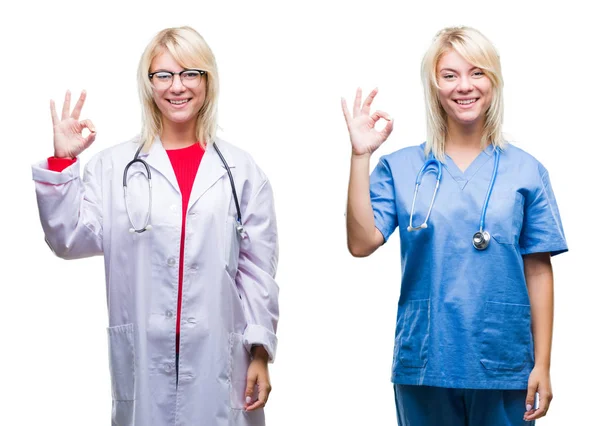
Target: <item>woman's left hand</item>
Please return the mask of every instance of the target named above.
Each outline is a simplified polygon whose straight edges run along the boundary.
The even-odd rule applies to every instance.
[[[268,354],[264,348],[262,346],[253,348],[253,358],[249,366],[247,373],[246,399],[245,408],[246,411],[252,411],[264,407],[268,399],[270,393],[272,389],[269,376],[268,367]],[[258,399],[253,402],[252,400],[256,384],[258,387]]]
[[[549,368],[535,366],[529,376],[526,403],[526,411],[524,417],[524,421],[532,421],[540,418],[546,415],[551,401],[553,397],[551,388]],[[534,408],[535,402],[535,397],[536,391],[539,395],[539,404],[538,409]]]

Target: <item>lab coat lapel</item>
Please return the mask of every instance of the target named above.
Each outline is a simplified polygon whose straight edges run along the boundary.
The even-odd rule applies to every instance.
[[[188,209],[192,207],[217,181],[227,174],[226,169],[214,147],[213,143],[209,143],[207,146],[193,184],[189,202]],[[223,144],[219,144],[218,147],[225,158],[230,168],[233,169],[235,165],[231,156]],[[225,176],[226,180],[229,177]]]
[[[140,153],[139,157],[144,159],[153,170],[161,174],[180,195],[179,185],[172,166],[170,159],[159,138],[156,138],[149,152],[150,153]]]

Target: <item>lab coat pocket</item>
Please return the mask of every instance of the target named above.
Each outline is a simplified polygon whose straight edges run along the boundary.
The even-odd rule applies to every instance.
[[[134,328],[133,324],[126,324],[108,328],[109,348],[109,365],[111,377],[112,391],[112,417],[113,425],[122,426],[126,426],[133,425],[133,419],[135,391]]]
[[[406,367],[423,368],[427,363],[427,358],[429,334],[429,299],[408,301],[403,314],[403,322],[399,338],[399,355],[401,364]]]
[[[243,335],[231,332],[229,336],[229,373],[230,395],[230,405],[232,409],[244,409],[245,403],[245,396],[247,373],[250,363],[250,355],[243,345]]]
[[[502,195],[490,202],[490,206],[494,206],[489,218],[489,222],[486,221],[486,228],[488,228],[493,238],[500,244],[508,244],[517,245],[524,217],[524,197],[520,192],[515,192],[513,197],[512,195],[506,196]]]
[[[231,277],[235,277],[237,273],[240,245],[240,238],[237,229],[237,222],[234,217],[228,216],[225,224],[224,243],[224,258],[226,265],[226,269]]]
[[[486,302],[482,338],[482,349],[481,362],[487,370],[500,370],[519,371],[523,369],[529,358],[529,353],[531,338],[530,305],[513,304],[494,302]]]

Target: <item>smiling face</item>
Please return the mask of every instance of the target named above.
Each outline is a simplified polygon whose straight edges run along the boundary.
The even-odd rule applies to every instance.
[[[161,88],[153,87],[152,96],[156,104],[162,115],[163,124],[195,124],[199,112],[204,104],[206,97],[206,78],[202,76],[199,86],[190,88],[185,86],[182,82],[180,77],[175,75],[171,86],[167,88]],[[152,60],[149,72],[168,71],[178,73],[184,69],[173,57],[168,51],[164,50]]]
[[[488,110],[492,101],[493,91],[492,83],[482,70],[468,62],[454,50],[450,50],[441,56],[437,65],[437,82],[439,87],[438,92],[440,102],[447,115],[448,125],[469,126],[483,125]]]

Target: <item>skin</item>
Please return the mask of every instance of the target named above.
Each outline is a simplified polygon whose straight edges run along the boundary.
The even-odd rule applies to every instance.
[[[162,115],[163,130],[161,134],[161,140],[165,149],[177,149],[192,145],[197,142],[196,137],[196,118],[205,101],[206,93],[206,82],[204,78],[198,88],[190,89],[181,84],[180,76],[175,76],[172,86],[166,90],[153,90],[153,98]],[[64,101],[61,118],[57,115],[54,101],[50,100],[50,106],[54,136],[54,156],[58,158],[74,158],[79,155],[93,143],[96,137],[96,130],[91,120],[80,120],[80,115],[86,99],[86,91],[82,92],[73,110],[70,111],[71,93],[67,90]],[[261,345],[252,349],[252,358],[247,373],[246,400],[245,409],[250,412],[264,407],[272,390],[268,369],[268,353]],[[151,64],[151,71],[163,70],[177,72],[184,70],[174,59],[171,54],[165,51],[155,57]],[[169,99],[183,99],[190,99],[184,108],[177,108],[170,104]],[[255,385],[258,389],[258,399],[253,401],[253,396]],[[86,129],[90,132],[87,136],[83,136]]]
[[[447,115],[448,137],[446,138],[445,153],[450,156],[460,169],[464,171],[468,166],[481,152],[481,138],[485,121],[485,113],[489,109],[492,99],[492,84],[490,80],[481,69],[472,65],[456,52],[452,50],[440,57],[437,66],[437,82],[439,86],[438,95],[439,101]],[[475,100],[475,102],[465,105],[459,105],[458,100]]]
[[[387,113],[380,111],[370,114],[370,107],[378,91],[374,89],[362,104],[362,92],[360,88],[356,92],[352,114],[348,109],[346,101],[342,98],[342,108],[349,133],[352,148],[347,210],[347,243],[350,253],[356,257],[369,256],[384,243],[383,235],[375,226],[369,190],[369,164],[371,156],[389,136],[393,129],[393,120]],[[464,171],[481,152],[481,139],[485,122],[485,115],[493,99],[492,83],[482,70],[469,63],[453,49],[440,57],[436,69],[439,89],[438,94],[440,102],[447,115],[448,133],[444,152]],[[549,372],[553,322],[553,276],[549,253],[537,253],[523,256],[525,277],[530,299],[535,359],[535,365],[529,377],[524,416],[524,420],[531,421],[546,416],[552,397],[552,392]],[[382,119],[388,122],[380,132],[375,129],[376,123]],[[460,106],[456,100],[476,100],[467,106]],[[539,408],[533,408],[536,391],[539,395]]]
[[[153,89],[152,97],[161,113],[162,117],[162,124],[161,141],[166,149],[176,149],[190,146],[198,142],[196,138],[196,119],[206,99],[206,78],[202,77],[200,85],[194,88],[189,88],[182,84],[180,77],[176,75],[171,86],[166,89]],[[153,59],[150,66],[150,72],[164,71],[179,72],[185,69],[173,58],[169,52],[165,50]],[[168,101],[185,99],[189,100],[183,107],[173,105]]]

